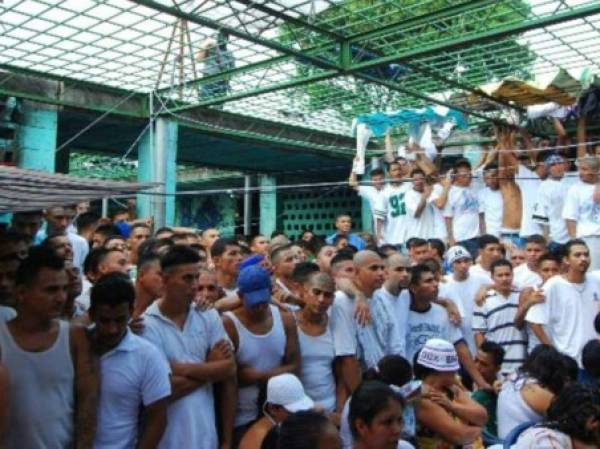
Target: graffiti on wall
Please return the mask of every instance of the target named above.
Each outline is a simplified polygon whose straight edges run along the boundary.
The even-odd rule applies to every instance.
[[[228,195],[224,194],[220,195],[182,196],[177,198],[176,205],[176,221],[180,226],[191,227],[198,229],[206,229],[212,227],[219,228],[224,235],[232,235],[235,227],[236,201]]]

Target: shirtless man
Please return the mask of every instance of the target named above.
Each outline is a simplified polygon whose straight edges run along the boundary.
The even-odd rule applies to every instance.
[[[499,163],[499,184],[503,202],[502,225],[500,236],[503,239],[509,240],[512,244],[518,247],[522,247],[522,240],[519,236],[520,232],[523,206],[522,192],[516,182],[515,178],[519,165],[519,161],[516,156],[512,151],[515,145],[513,132],[501,131],[498,136],[499,153],[498,157]]]

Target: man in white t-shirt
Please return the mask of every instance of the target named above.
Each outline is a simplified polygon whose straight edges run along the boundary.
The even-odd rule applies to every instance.
[[[538,234],[532,234],[525,241],[525,262],[514,269],[513,274],[514,275],[513,282],[521,290],[528,287],[533,287],[542,283],[542,277],[538,274],[540,258],[548,251],[548,247],[546,245],[546,239],[542,236]]]
[[[440,290],[443,291],[442,295],[455,303],[459,310],[461,317],[461,329],[470,351],[474,354],[476,353],[476,346],[472,328],[473,313],[475,305],[475,298],[478,291],[484,286],[490,284],[490,280],[485,276],[478,274],[469,272],[469,268],[473,265],[471,256],[466,249],[457,245],[449,249],[446,255],[447,264],[452,267],[453,272],[446,276],[446,281]]]
[[[397,325],[398,331],[402,338],[403,343],[405,346],[404,337],[406,333],[409,310],[409,298],[400,294],[408,288],[410,277],[411,260],[406,256],[401,254],[393,254],[385,259],[385,281],[382,287],[375,291],[373,298],[386,302]]]
[[[486,340],[492,341],[501,345],[505,351],[505,355],[501,370],[502,374],[509,374],[517,370],[523,363],[526,355],[527,345],[527,337],[525,329],[518,329],[515,324],[515,318],[519,305],[519,291],[513,289],[513,275],[511,262],[501,259],[492,264],[493,289],[489,291],[484,298],[482,303],[475,306],[473,321],[473,330],[478,347]]]
[[[563,217],[566,221],[567,230],[570,238],[576,238],[583,239],[589,248],[591,256],[591,270],[600,269],[600,196],[597,184],[598,180],[598,160],[594,157],[587,157],[578,160],[579,175],[581,182],[574,184],[568,191],[563,210]]]
[[[597,278],[585,275],[590,265],[590,251],[583,240],[575,239],[569,241],[565,246],[565,255],[562,262],[566,268],[566,273],[551,278],[542,286],[546,301],[532,306],[527,313],[526,320],[530,324],[533,331],[542,343],[552,345],[561,352],[575,358],[581,367],[581,353],[584,345],[590,340],[598,337],[594,328],[594,320],[600,309],[600,282]]]
[[[467,159],[461,159],[455,165],[455,173],[454,182],[448,194],[448,200],[444,210],[444,214],[448,236],[448,241],[450,246],[459,245],[464,246],[475,258],[478,252],[479,220],[479,204],[476,192],[471,186],[472,177],[471,172],[471,166]]]
[[[359,185],[356,174],[353,170],[350,175],[349,182],[350,187],[354,188],[361,197],[367,200],[373,217],[373,233],[377,230],[376,216],[374,212],[380,203],[381,199],[381,195],[385,186],[385,173],[383,169],[378,168],[371,170],[370,177],[371,185]]]
[[[531,235],[544,233],[541,227],[534,219],[534,210],[538,197],[538,192],[542,181],[546,179],[548,171],[544,162],[544,155],[540,152],[537,156],[536,164],[533,171],[524,163],[520,163],[516,175],[515,180],[521,191],[522,197],[522,217],[521,222],[520,237],[525,238]]]
[[[90,337],[100,357],[100,391],[97,410],[97,424],[93,449],[126,449],[136,447],[156,447],[161,439],[166,428],[168,400],[171,394],[170,373],[169,363],[163,354],[151,343],[128,330],[128,324],[133,308],[135,290],[131,281],[126,274],[113,272],[99,279],[91,291],[90,319],[94,325],[90,332]]]
[[[71,224],[75,215],[74,207],[69,207],[58,206],[49,208],[45,212],[44,217],[46,221],[46,229],[39,230],[36,239],[39,242],[43,241],[47,236],[60,234],[68,236],[73,252],[73,263],[81,272],[83,269],[83,264],[89,251],[89,244],[84,238],[75,233],[68,230],[69,225]]]
[[[407,237],[417,237],[423,239],[434,238],[436,229],[434,203],[431,202],[432,186],[426,182],[424,171],[419,168],[415,168],[411,173],[411,178],[413,179],[412,188],[407,191],[405,195],[405,200],[407,215],[406,222],[406,226],[408,230]]]
[[[213,309],[203,311],[197,308],[194,301],[198,293],[200,268],[198,252],[188,246],[175,245],[161,259],[161,265],[164,295],[150,306],[143,315],[144,327],[142,336],[154,344],[170,362],[172,374],[171,379],[172,397],[168,409],[168,424],[158,449],[178,449],[184,447],[203,449],[216,449],[219,444],[227,446],[232,444],[235,403],[235,386],[236,364],[231,345],[217,311]],[[216,406],[213,389],[217,385],[221,386],[220,402]],[[220,415],[220,432],[217,432],[216,409]]]
[[[383,285],[384,279],[384,262],[377,253],[368,250],[358,251],[354,258],[354,262],[356,266],[356,275],[353,283],[367,299],[371,314],[371,321],[365,326],[359,325],[355,316],[355,301],[347,295],[341,291],[337,291],[331,311],[331,327],[334,339],[336,363],[341,372],[346,385],[346,393],[350,394],[360,384],[361,371],[375,366],[382,357],[389,354],[404,355],[404,343],[398,331],[396,321],[392,319],[392,312],[383,301],[373,300],[375,291]]]
[[[502,224],[503,204],[502,195],[499,188],[498,171],[498,167],[496,163],[490,163],[485,166],[483,170],[483,175],[485,187],[478,191],[478,196],[481,234],[489,234],[500,238]]]
[[[441,178],[438,175],[438,181],[432,185],[432,193],[429,198],[429,201],[433,209],[434,221],[434,230],[432,238],[438,239],[444,242],[447,240],[447,230],[443,212],[448,199],[449,191],[451,187],[451,180],[448,176]]]
[[[546,239],[543,236],[534,234],[526,239],[525,249],[526,263],[520,265],[514,268],[514,277],[513,281],[515,286],[522,290],[524,288],[537,286],[541,284],[542,279],[539,273],[539,260],[547,251]]]
[[[491,268],[492,263],[502,258],[503,256],[502,251],[502,247],[498,238],[488,234],[484,234],[479,239],[479,263],[473,265],[469,268],[469,272],[483,277],[487,278],[490,284],[492,283]]]
[[[415,355],[425,344],[430,338],[441,338],[453,344],[455,348],[462,366],[480,387],[491,388],[483,378],[476,368],[471,354],[459,328],[450,322],[448,314],[444,308],[433,302],[438,296],[438,283],[433,272],[424,263],[413,267],[411,271],[411,278],[409,286],[410,307],[406,337],[406,352],[408,361],[413,361]]]
[[[569,236],[563,214],[566,193],[576,180],[573,176],[565,176],[568,164],[563,157],[557,154],[553,154],[547,158],[545,162],[548,168],[549,175],[548,178],[541,182],[538,192],[537,202],[534,209],[534,219],[542,226],[543,234],[549,241],[549,250],[554,252],[561,247],[569,240]]]
[[[378,217],[377,226],[378,224],[377,235],[382,237],[383,243],[394,245],[398,247],[402,247],[408,238],[406,226],[407,214],[406,210],[405,197],[407,191],[411,188],[411,184],[403,181],[404,167],[397,161],[393,161],[389,167],[389,175],[392,181],[383,189],[379,204],[375,209],[374,214]]]
[[[418,237],[412,237],[408,239],[406,244],[408,252],[408,255],[412,264],[415,265],[423,262],[429,258],[431,253],[428,241],[422,238]]]

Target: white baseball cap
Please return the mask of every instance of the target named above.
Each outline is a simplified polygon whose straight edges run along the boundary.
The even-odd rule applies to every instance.
[[[267,384],[267,394],[265,403],[283,406],[287,411],[292,413],[312,409],[315,405],[313,400],[305,394],[302,384],[298,378],[292,374],[287,373],[270,378]]]
[[[436,371],[443,372],[449,372],[458,371],[460,367],[457,354],[453,344],[443,339],[433,338],[434,339],[429,339],[421,350],[417,359],[418,364]]]
[[[449,248],[446,254],[446,259],[448,264],[452,265],[456,261],[462,259],[469,258],[467,259],[472,259],[472,257],[468,250],[463,247],[464,246],[456,245],[450,248]]]

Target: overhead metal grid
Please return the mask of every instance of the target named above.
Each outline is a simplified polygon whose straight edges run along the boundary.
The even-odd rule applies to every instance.
[[[600,74],[600,2],[593,0],[282,0],[271,1],[223,0],[6,0],[0,6],[0,68],[8,72],[34,74],[76,84],[92,84],[139,96],[155,92],[155,110],[182,119],[182,114],[189,109],[212,108],[300,127],[343,135],[351,134],[351,119],[360,113],[437,104],[455,107],[477,121],[497,119],[503,102],[487,98],[497,109],[480,110],[466,99],[481,84],[509,76],[525,78],[547,74],[559,68],[576,70],[586,68]],[[224,38],[233,63],[221,68],[216,56],[197,57],[211,39]],[[1,89],[4,80],[0,74],[0,93],[10,94]]]

